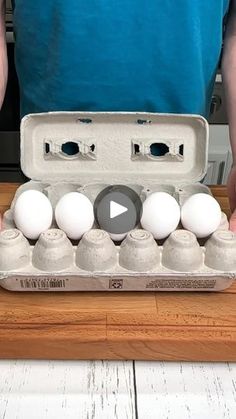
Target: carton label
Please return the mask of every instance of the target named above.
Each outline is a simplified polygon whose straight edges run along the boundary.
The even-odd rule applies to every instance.
[[[146,288],[159,289],[214,289],[216,285],[216,279],[188,279],[182,278],[184,279],[169,278],[171,279],[157,279],[153,280],[146,284]]]
[[[19,280],[20,284],[20,287],[23,291],[24,289],[41,290],[51,290],[57,288],[66,288],[66,280],[63,278],[52,278],[48,277],[50,278],[29,278],[21,279]]]
[[[109,289],[117,290],[122,289],[123,289],[123,279],[110,279],[109,282]]]
[[[124,291],[173,291],[183,290],[188,291],[218,291],[229,287],[232,283],[235,276],[229,277],[220,276],[208,277],[201,276],[195,277],[183,277],[179,276],[167,277],[140,277],[136,276],[126,277],[119,276],[115,277],[105,276],[94,276],[88,277],[84,276],[70,275],[56,276],[52,275],[36,276],[15,275],[7,277],[0,277],[0,285],[5,288],[10,290],[27,291],[92,291],[107,290],[115,292]]]

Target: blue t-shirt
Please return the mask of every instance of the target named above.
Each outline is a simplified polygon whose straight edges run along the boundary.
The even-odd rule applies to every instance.
[[[14,19],[16,42],[16,63],[21,91],[21,115],[34,112],[62,110],[103,111],[139,111],[185,113],[195,113],[207,116],[216,72],[222,44],[223,20],[229,4],[228,0],[47,0],[15,0]]]

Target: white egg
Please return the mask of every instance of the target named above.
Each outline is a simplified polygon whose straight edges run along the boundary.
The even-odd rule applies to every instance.
[[[83,234],[91,229],[93,225],[94,221],[94,215],[93,206],[90,200],[86,196],[81,193],[77,192],[71,192],[64,195],[58,202],[55,209],[55,217],[58,227],[66,233],[69,238],[77,240],[81,238]]]
[[[127,236],[128,232],[124,233],[112,233],[108,232],[108,233],[113,241],[121,241]]]
[[[51,204],[49,200],[42,192],[35,190],[27,190],[22,193],[17,199],[14,206],[13,215],[14,221],[17,227],[27,238],[32,239],[37,239],[41,233],[45,231],[50,228],[52,221],[53,214],[53,210]]]
[[[161,239],[165,238],[172,232],[176,229],[179,223],[180,219],[180,209],[179,205],[175,199],[169,194],[165,192],[157,192],[150,195],[146,199],[143,204],[143,213],[141,219],[141,224],[144,229],[152,233],[155,239]]]
[[[216,199],[210,195],[205,193],[199,193],[193,195],[186,200],[183,205],[181,211],[181,222],[184,228],[192,232],[199,238],[207,237],[215,231],[216,231],[220,224],[222,215],[220,206]]]

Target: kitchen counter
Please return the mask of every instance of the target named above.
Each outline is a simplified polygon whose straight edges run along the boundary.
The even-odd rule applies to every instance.
[[[0,361],[0,418],[11,419],[106,419],[235,419],[236,384],[236,364],[220,363],[142,362],[118,361],[23,361]]]

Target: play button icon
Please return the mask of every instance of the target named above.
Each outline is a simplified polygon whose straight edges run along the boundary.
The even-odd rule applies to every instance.
[[[123,206],[123,205],[118,204],[117,202],[111,201],[110,204],[110,218],[112,219],[128,211],[128,208]]]
[[[142,213],[142,203],[137,193],[131,188],[121,185],[114,185],[106,188],[100,192],[95,201],[94,206],[94,211],[95,219],[100,228],[112,234],[119,234],[126,233],[131,230],[139,223]]]

